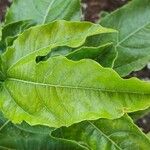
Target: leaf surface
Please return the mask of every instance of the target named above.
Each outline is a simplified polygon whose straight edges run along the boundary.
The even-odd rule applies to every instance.
[[[30,20],[23,20],[25,21],[20,21],[16,22],[3,26],[2,31],[2,38],[0,42],[0,50],[4,51],[4,49],[5,51],[7,47],[12,45],[14,41],[17,37],[20,34],[27,29],[34,25],[34,23]]]
[[[114,68],[121,76],[125,76],[129,74],[130,72],[139,70],[145,66],[150,60],[150,40],[149,42],[150,36],[150,1],[148,0],[134,0],[122,8],[115,11],[109,15],[108,15],[101,20],[101,24],[104,26],[108,27],[113,28],[119,31],[118,38],[116,46],[116,48],[118,52],[118,58],[117,58],[115,63]]]
[[[18,64],[21,61],[29,59],[36,59],[37,56],[44,56],[48,54],[51,50],[52,49],[59,46],[66,46],[74,48],[76,48],[83,45],[86,40],[89,36],[97,35],[109,33],[115,33],[116,31],[114,30],[105,28],[99,25],[86,22],[77,22],[59,21],[55,21],[55,22],[44,25],[31,28],[26,31],[21,35],[18,38],[15,42],[13,46],[8,48],[6,52],[2,55],[3,66],[5,66],[5,70],[8,70],[8,68],[11,68]]]
[[[83,59],[91,59],[96,61],[102,65],[102,66],[107,67],[112,67],[113,62],[116,56],[116,51],[114,51],[112,43],[108,43],[97,47],[92,47],[82,46],[78,48],[73,48],[65,46],[61,47],[57,47],[51,50],[49,54],[45,56],[40,56],[36,58],[37,62],[41,61],[42,60],[46,60],[50,57],[58,56],[61,55],[65,56],[69,59],[76,61]]]
[[[34,126],[32,127],[25,123],[23,123],[20,125],[15,125],[5,119],[1,116],[0,117],[0,149],[3,150],[7,149],[12,150],[33,150],[37,149],[42,150],[42,149],[47,150],[51,149],[52,150],[71,150],[69,149],[78,150],[87,150],[87,148],[83,148],[85,147],[81,145],[76,143],[77,142],[73,142],[66,140],[60,139],[51,137],[50,135],[52,130],[50,128],[41,126]]]
[[[107,44],[99,46],[100,47],[88,47],[84,46],[73,51],[66,55],[67,58],[73,60],[78,61],[76,60],[86,59],[86,58],[94,60],[101,64],[102,66],[107,67],[112,67],[112,64],[116,56],[116,52],[114,51],[112,43],[107,43]]]
[[[149,149],[150,144],[150,140],[136,127],[131,119],[126,115],[124,115],[124,116],[118,119],[112,120],[104,119],[100,119],[96,121],[85,121],[78,124],[75,124],[67,128],[65,127],[59,128],[61,129],[56,129],[52,134],[53,136],[65,139],[64,138],[75,141],[82,144],[92,150],[97,150],[99,149],[104,150],[108,149],[109,150],[128,150],[130,149],[135,150],[139,149],[140,150],[145,150]]]
[[[6,16],[6,24],[19,21],[26,20],[31,20],[37,23],[38,24],[44,24],[48,22],[51,22],[55,20],[62,20],[60,19],[69,20],[77,20],[79,21],[81,17],[81,13],[80,2],[79,0],[40,0],[24,0],[26,1],[20,0],[14,0],[13,3]],[[23,11],[22,9],[23,7]]]
[[[145,110],[138,111],[133,113],[129,114],[130,116],[135,122],[139,119],[149,114],[150,112],[150,107]]]
[[[150,104],[150,98],[149,100],[150,90],[150,84],[146,82],[135,79],[126,80],[122,79],[111,69],[106,69],[102,67],[97,63],[95,61],[89,60],[74,61],[68,60],[64,57],[61,56],[57,57],[52,57],[46,61],[40,62],[37,64],[35,60],[33,59],[29,61],[22,61],[14,67],[8,70],[6,79],[3,83],[3,87],[0,93],[0,108],[7,118],[11,120],[15,123],[20,123],[24,120],[33,126],[37,124],[46,125],[53,127],[68,126],[75,123],[85,120],[94,120],[100,118],[106,118],[113,119],[117,118],[121,116],[127,112],[133,112],[138,110],[147,108]]]

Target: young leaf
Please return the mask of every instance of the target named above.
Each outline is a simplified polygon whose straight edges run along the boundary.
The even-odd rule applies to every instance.
[[[66,46],[74,48],[78,47],[84,44],[86,38],[90,36],[103,34],[110,33],[115,33],[116,31],[111,29],[103,28],[103,27],[99,25],[86,22],[77,22],[59,21],[55,21],[55,22],[45,25],[35,27],[31,28],[26,31],[21,35],[19,37],[15,42],[13,46],[8,48],[6,52],[2,55],[3,65],[4,65],[6,70],[9,68],[13,67],[18,64],[18,63],[24,59],[29,58],[35,59],[37,55],[38,56],[44,56],[48,54],[51,50],[53,48],[60,46]]]
[[[12,149],[23,150],[37,150],[35,149],[43,150],[41,149],[48,150],[71,150],[69,149],[78,150],[88,150],[88,149],[81,145],[75,142],[62,139],[54,138],[50,136],[52,130],[47,127],[40,126],[36,126],[32,127],[25,123],[24,123],[20,125],[15,125],[5,119],[1,116],[0,117],[0,149],[3,150],[7,149],[12,150]]]
[[[34,59],[30,59],[30,61],[22,61],[7,71],[7,76],[5,80],[2,84],[3,87],[0,92],[0,108],[7,118],[11,120],[15,123],[20,123],[24,120],[31,125],[41,124],[42,125],[47,125],[51,127],[69,126],[69,125],[85,120],[94,120],[100,118],[106,118],[113,119],[117,118],[121,116],[127,112],[133,112],[139,110],[144,109],[150,106],[150,101],[149,97],[150,93],[150,84],[146,82],[136,79],[127,79],[129,80],[122,79],[111,69],[106,69],[102,67],[97,63],[95,61],[89,60],[74,61],[68,60],[64,57],[61,56],[57,57],[52,57],[46,61],[40,62],[37,64]],[[29,58],[32,56],[28,56]]]
[[[147,64],[150,60],[150,50],[149,52],[150,46],[150,40],[149,42],[150,36],[150,1],[148,0],[132,0],[131,2],[122,8],[117,10],[111,14],[106,16],[106,17],[101,20],[101,24],[107,27],[110,27],[118,30],[119,31],[118,40],[116,46],[116,48],[118,52],[118,58],[117,58],[115,63],[114,68],[121,76],[125,76],[129,74],[130,72],[134,71],[139,70]]]
[[[69,20],[77,20],[79,21],[81,17],[81,14],[80,1],[78,0],[39,0],[14,0],[13,3],[6,16],[6,24],[19,21],[26,20],[31,20],[37,23],[38,24],[44,24],[48,22],[51,22],[55,20],[62,20],[60,19]]]
[[[125,149],[130,150],[128,149],[136,150],[138,149],[143,150],[148,150],[150,146],[150,141],[134,124],[130,118],[127,115],[115,120],[100,119],[96,121],[85,121],[71,126],[67,128],[65,127],[58,129],[51,134],[56,137],[63,138],[75,141],[79,143],[83,143],[84,146],[86,146],[90,149],[95,150],[100,150],[98,149],[104,150],[108,149],[109,150],[123,150]]]

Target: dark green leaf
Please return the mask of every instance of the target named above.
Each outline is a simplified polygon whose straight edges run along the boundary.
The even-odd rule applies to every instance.
[[[114,120],[100,119],[96,121],[85,121],[71,126],[67,128],[65,127],[60,128],[53,132],[52,135],[61,138],[65,138],[71,140],[73,140],[88,147],[89,149],[94,150],[131,150],[148,150],[150,146],[150,141],[134,124],[130,118],[126,115],[121,118]]]
[[[0,117],[0,149],[3,150],[7,149],[12,150],[55,150],[88,150],[76,142],[73,142],[66,140],[54,138],[50,136],[52,129],[48,128],[49,127],[38,126],[34,126],[32,127],[25,123],[23,123],[20,125],[15,125],[5,119],[1,116]]]
[[[118,52],[118,58],[117,58],[115,63],[114,68],[121,76],[125,76],[129,74],[130,72],[134,71],[139,70],[145,66],[150,60],[150,8],[150,0],[132,0],[131,2],[122,8],[117,10],[111,14],[106,16],[105,18],[101,20],[101,24],[107,27],[110,27],[115,29],[119,31],[118,39],[117,41],[116,48]]]
[[[53,21],[62,19],[67,20],[77,20],[79,21],[81,17],[81,14],[80,1],[78,0],[39,0],[13,0],[13,3],[6,16],[6,24],[19,21],[26,20],[31,20],[39,24],[44,24],[48,22],[52,22]]]
[[[25,30],[34,25],[34,23],[30,20],[23,20],[25,21],[21,21],[9,24],[4,26],[2,30],[2,38],[0,42],[0,48],[3,52],[6,48],[7,47],[12,45],[14,40],[16,39],[19,34],[20,34]]]
[[[107,67],[112,67],[113,62],[116,56],[116,52],[115,52],[113,47],[112,44],[113,43],[108,43],[108,44],[97,47],[82,47],[78,49],[77,49],[70,53],[66,55],[67,58],[73,60],[78,61],[76,60],[86,59],[86,58],[95,60],[96,61],[102,65],[102,66]]]

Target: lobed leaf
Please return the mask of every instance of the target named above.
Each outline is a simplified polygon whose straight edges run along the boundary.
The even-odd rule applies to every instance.
[[[119,31],[118,38],[116,46],[116,48],[118,52],[118,56],[115,62],[114,68],[121,76],[125,76],[129,74],[130,72],[139,70],[145,66],[150,60],[150,40],[149,42],[150,36],[150,1],[148,0],[132,0],[130,3],[120,9],[117,10],[103,18],[100,23],[105,26],[108,27],[113,28]]]
[[[75,141],[85,146],[90,149],[95,150],[101,149],[102,150],[107,150],[105,149],[112,150],[128,150],[130,149],[135,150],[139,149],[140,150],[145,150],[149,149],[150,144],[150,140],[136,127],[131,119],[126,115],[124,115],[124,116],[120,118],[115,120],[101,119],[100,119],[96,121],[85,121],[78,124],[75,124],[67,128],[63,127],[52,132],[52,135],[59,138],[67,139]]]

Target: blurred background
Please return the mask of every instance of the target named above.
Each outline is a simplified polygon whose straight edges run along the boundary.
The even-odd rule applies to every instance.
[[[82,0],[82,10],[83,14],[82,19],[87,21],[96,22],[101,18],[101,16],[111,12],[122,6],[131,0]],[[146,66],[140,71],[131,73],[130,75],[125,78],[129,78],[134,76],[139,78],[143,80],[149,80],[150,82],[150,64],[149,64]],[[146,133],[150,132],[150,113],[143,117],[137,120],[136,119],[136,124],[140,127],[141,127],[144,132]],[[0,0],[0,21],[4,21],[4,18],[7,8],[11,5],[11,1],[13,0]]]

